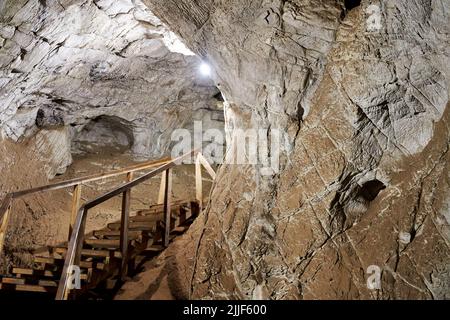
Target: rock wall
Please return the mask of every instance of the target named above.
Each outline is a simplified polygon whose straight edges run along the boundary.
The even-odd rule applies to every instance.
[[[450,84],[449,2],[444,0],[364,0],[350,10],[344,0],[141,0],[62,0],[56,1],[10,0],[0,3],[0,124],[4,137],[22,142],[18,145],[5,141],[0,142],[2,172],[9,172],[0,192],[27,187],[61,171],[70,161],[70,148],[79,153],[87,146],[121,144],[138,156],[161,155],[168,147],[173,128],[190,127],[191,119],[204,119],[209,112],[216,112],[216,86],[196,75],[200,61],[163,24],[160,19],[184,40],[189,48],[212,66],[215,83],[224,97],[228,144],[227,163],[220,169],[208,208],[192,227],[177,262],[187,264],[189,283],[181,291],[191,298],[294,299],[437,299],[450,297],[450,263],[449,116],[448,99]],[[266,171],[263,164],[231,165],[242,142],[235,133],[242,129],[257,129],[269,136],[274,129],[283,133],[279,151],[275,145],[268,151],[272,155],[279,153],[279,170]],[[19,239],[26,233],[45,235],[46,213],[38,197],[31,217],[18,215],[12,225],[21,225],[12,239]],[[367,280],[378,267],[381,273],[381,287],[376,290],[368,289]],[[11,245],[26,250],[20,241]],[[21,212],[30,212],[28,201]],[[21,175],[26,167],[30,180]],[[119,129],[124,135],[111,134]]]
[[[201,76],[198,71],[201,61],[138,0],[60,0],[56,1],[24,0],[1,0],[0,6],[0,200],[8,192],[44,185],[58,173],[63,173],[72,161],[72,154],[110,151],[131,153],[137,158],[158,158],[170,152],[172,130],[180,128],[192,128],[194,119],[203,120],[203,128],[223,128],[223,120],[216,114],[224,114],[216,98],[218,91],[211,79]],[[47,195],[35,195],[16,201],[6,241],[5,254],[0,260],[0,269],[13,262],[26,266],[33,250],[41,246],[53,244],[65,240],[68,230],[68,216],[60,213],[70,211],[70,196],[66,191],[52,193],[51,202]]]
[[[40,130],[66,127],[71,141],[81,142],[87,125],[92,138],[101,144],[102,138],[91,127],[103,116],[115,117],[125,124],[132,137],[131,152],[138,157],[160,157],[168,152],[171,141],[171,134],[174,129],[190,127],[193,118],[202,118],[221,111],[216,108],[217,101],[214,97],[218,92],[211,79],[201,76],[198,71],[201,61],[138,0],[99,0],[29,1],[5,0],[0,10],[0,128],[3,136],[19,142],[34,135]],[[216,128],[223,127],[223,122],[211,120],[204,125]],[[78,142],[71,148],[78,153],[86,149],[80,150]],[[71,157],[69,152],[57,161]],[[70,150],[70,144],[65,149]]]
[[[71,217],[63,212],[70,212],[71,196],[65,189],[50,193],[36,194],[18,199],[14,201],[4,248],[0,255],[0,274],[6,274],[11,271],[9,267],[12,265],[29,266],[33,265],[33,250],[46,251],[46,246],[59,244],[67,239],[68,229]],[[48,176],[54,176],[58,171],[66,168],[68,159],[60,154],[70,154],[65,148],[69,145],[65,141],[68,137],[66,129],[56,129],[52,130],[44,130],[20,144],[7,140],[0,141],[0,200],[6,193],[47,184]]]
[[[285,133],[280,152],[280,170],[269,176],[261,173],[261,165],[225,165],[221,168],[207,210],[191,229],[188,237],[196,238],[185,249],[193,259],[188,291],[191,298],[350,299],[441,299],[450,297],[449,160],[449,116],[448,99],[450,84],[449,2],[438,0],[367,0],[348,11],[344,1],[294,0],[205,1],[179,0],[143,0],[146,5],[188,44],[190,48],[213,66],[216,82],[226,100],[227,130],[231,133],[241,128],[277,129]],[[375,291],[367,286],[372,270],[381,271],[381,287]],[[232,139],[227,154],[229,160],[235,156],[236,139]]]

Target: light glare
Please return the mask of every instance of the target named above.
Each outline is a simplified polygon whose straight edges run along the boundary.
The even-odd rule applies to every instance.
[[[203,76],[210,76],[211,74],[211,67],[206,63],[202,63],[200,66],[200,71]]]

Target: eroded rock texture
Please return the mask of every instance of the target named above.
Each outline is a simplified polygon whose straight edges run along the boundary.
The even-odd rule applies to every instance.
[[[261,175],[260,165],[235,166],[225,164],[220,171],[208,210],[190,231],[195,239],[187,249],[193,255],[192,276],[188,290],[191,298],[351,299],[362,298],[423,298],[450,298],[449,203],[449,117],[448,98],[450,83],[449,1],[440,0],[408,0],[364,1],[350,11],[346,9],[344,1],[295,0],[291,1],[242,0],[144,0],[150,9],[186,41],[189,47],[211,63],[216,73],[215,79],[226,100],[227,129],[230,133],[239,128],[263,128],[280,129],[287,133],[282,146],[279,172],[269,176]],[[381,290],[369,290],[366,283],[368,267],[375,265],[382,269]],[[234,156],[232,144],[227,157]]]
[[[62,1],[10,0],[2,1],[0,20],[0,124],[4,136],[17,141],[32,136],[41,129],[65,129],[69,141],[74,141],[72,151],[76,153],[96,150],[100,147],[114,147],[109,136],[114,136],[117,128],[128,133],[125,145],[135,156],[150,157],[160,157],[169,150],[172,130],[192,126],[193,120],[223,112],[217,108],[217,100],[213,97],[219,92],[210,79],[201,77],[197,72],[201,61],[139,1],[125,0],[66,0]],[[205,129],[223,127],[223,121],[214,116],[204,125]],[[112,127],[103,126],[102,116],[116,119]],[[70,153],[60,153],[57,161],[70,163]],[[63,151],[70,150],[70,144]]]
[[[50,193],[36,194],[15,200],[12,207],[12,212],[5,240],[5,245],[0,255],[0,274],[8,274],[11,270],[12,265],[33,266],[33,250],[46,250],[46,245],[61,243],[67,239],[69,220],[69,216],[63,212],[70,212],[71,195],[65,190],[60,190]],[[49,176],[56,174],[58,169],[65,168],[67,163],[54,162],[61,159],[54,154],[63,152],[67,145],[63,131],[55,129],[53,130],[43,130],[23,143],[18,144],[11,141],[3,141],[0,145],[0,198],[2,199],[7,192],[32,188],[46,183]]]

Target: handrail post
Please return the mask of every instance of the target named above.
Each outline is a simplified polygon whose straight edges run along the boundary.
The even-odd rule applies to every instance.
[[[209,163],[205,157],[200,153],[198,153],[199,162],[200,162],[214,181],[216,178],[216,174],[214,170]]]
[[[68,298],[71,290],[69,284],[71,267],[78,265],[80,263],[82,250],[84,242],[86,220],[89,210],[97,206],[114,197],[127,194],[123,199],[122,212],[123,220],[121,224],[121,248],[128,250],[128,221],[131,198],[130,190],[143,182],[164,172],[167,172],[167,179],[165,185],[165,214],[167,227],[165,231],[170,234],[170,227],[171,212],[170,208],[171,194],[171,174],[170,170],[180,161],[192,155],[194,151],[191,152],[175,159],[134,180],[130,169],[127,179],[129,182],[113,190],[86,203],[80,207],[77,215],[68,247],[60,280],[56,297],[57,300],[64,300]],[[0,208],[0,213],[5,211],[11,203],[5,200]],[[122,263],[125,267],[127,266],[126,259],[129,257],[125,253]],[[167,235],[164,240],[168,242],[169,238]]]
[[[158,196],[157,204],[163,204],[164,202],[165,195],[166,179],[166,172],[165,170],[162,174],[161,179],[160,188]]]
[[[4,243],[5,243],[5,239],[8,227],[11,209],[11,204],[10,204],[5,212],[2,220],[0,223],[0,255],[3,251]]]
[[[168,246],[170,241],[171,221],[171,205],[172,183],[172,174],[171,169],[169,169],[165,171],[165,178],[164,201],[164,217],[165,225],[163,239],[163,244],[166,248]]]
[[[72,202],[71,214],[69,230],[69,236],[68,238],[70,242],[70,240],[73,229],[76,219],[80,205],[81,195],[81,191],[82,185],[80,184],[76,184],[73,189]]]
[[[75,250],[75,254],[72,267],[73,266],[78,266],[79,268],[81,261],[81,255],[84,242],[84,230],[77,239]],[[69,300],[72,289],[68,287],[66,282],[66,286],[64,294],[64,300]],[[82,225],[82,227],[83,231],[85,228],[85,219]]]
[[[203,204],[203,198],[202,179],[202,174],[200,158],[200,154],[197,154],[196,160],[195,163],[195,175],[196,195],[196,199],[199,203],[199,208],[200,212],[201,212]]]
[[[88,213],[88,209],[85,207],[79,209],[77,216],[76,222],[73,227],[74,227],[70,241],[69,240],[68,248],[63,268],[60,279],[56,296],[56,300],[68,300],[70,295],[71,289],[68,284],[71,279],[71,275],[69,273],[71,267],[80,265],[82,249],[84,241],[84,236],[86,221],[86,217]]]
[[[123,193],[122,202],[121,224],[120,235],[120,242],[121,258],[122,258],[121,262],[120,277],[123,282],[127,274],[128,268],[127,269],[128,263],[128,247],[129,243],[128,239],[129,223],[130,205],[131,199],[131,189],[129,189]],[[133,172],[128,172],[126,177],[127,182],[131,182],[133,179]]]

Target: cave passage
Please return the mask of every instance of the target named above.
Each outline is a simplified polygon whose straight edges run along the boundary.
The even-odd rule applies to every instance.
[[[360,6],[361,2],[361,0],[345,0],[344,4],[346,9],[349,11],[359,6]]]
[[[76,154],[92,154],[111,153],[120,154],[131,150],[134,142],[132,127],[127,121],[118,117],[110,116],[101,116],[91,120],[77,133],[75,135],[72,142],[72,152]]]
[[[311,300],[450,299],[449,209],[450,205],[449,101],[450,85],[450,1],[444,0],[89,0],[0,0],[0,293],[23,290],[46,295],[61,298],[104,298],[99,288],[109,291],[108,298],[138,299]],[[86,291],[72,296],[67,279],[74,262],[79,263]]]

